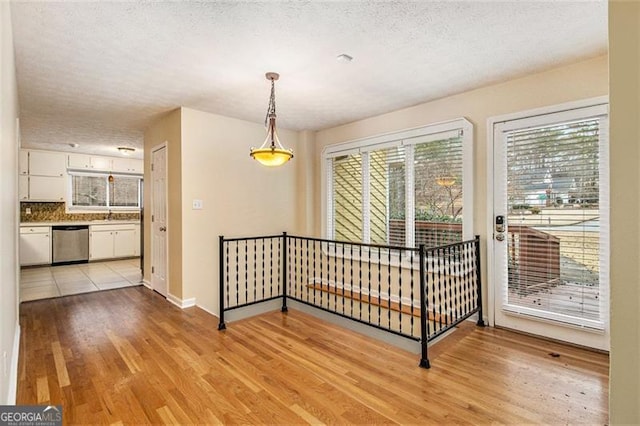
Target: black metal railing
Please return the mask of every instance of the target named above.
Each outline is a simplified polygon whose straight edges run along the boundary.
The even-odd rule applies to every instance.
[[[286,311],[288,299],[391,333],[421,342],[422,351],[420,365],[428,369],[427,343],[478,312],[478,325],[483,325],[481,291],[479,238],[429,249],[400,247],[347,242],[286,235],[278,235],[227,239],[219,237],[220,289],[220,330],[225,329],[225,312],[271,300],[282,299],[282,312]]]

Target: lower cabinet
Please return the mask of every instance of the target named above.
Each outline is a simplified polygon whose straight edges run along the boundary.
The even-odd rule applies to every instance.
[[[140,248],[139,225],[131,224],[123,225],[92,225],[90,228],[90,260],[94,260],[138,256],[140,253]]]
[[[38,265],[51,263],[51,227],[20,227],[19,260],[21,266]]]

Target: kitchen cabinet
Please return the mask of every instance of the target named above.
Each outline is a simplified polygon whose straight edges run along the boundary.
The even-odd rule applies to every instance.
[[[20,226],[19,258],[20,264],[22,266],[46,264],[51,264],[51,227],[28,227]]]
[[[112,160],[106,157],[94,156],[83,154],[69,154],[67,164],[69,169],[82,170],[109,171],[112,169]]]
[[[116,258],[138,256],[140,251],[139,225],[131,224],[120,224],[114,225],[111,224],[107,225],[92,225],[90,228],[90,260],[94,260]]]
[[[112,170],[115,172],[131,173],[142,174],[144,170],[143,169],[143,161],[135,159],[127,158],[113,158],[113,166]]]
[[[66,187],[65,185],[66,181],[65,177],[33,176],[28,176],[28,200],[39,201],[65,201]]]
[[[64,201],[66,194],[66,177],[65,154],[57,152],[40,151],[30,150],[20,150],[19,157],[19,192],[18,196],[20,201]]]
[[[66,175],[65,154],[58,152],[39,151],[29,150],[28,153],[28,174],[31,176],[38,176],[61,177]]]
[[[19,189],[18,194],[20,202],[21,201],[27,201],[29,198],[29,176],[20,174],[18,179],[19,183]]]
[[[29,158],[29,153],[27,150],[21,149],[19,152],[19,175],[28,175],[29,171],[29,162],[28,164]]]

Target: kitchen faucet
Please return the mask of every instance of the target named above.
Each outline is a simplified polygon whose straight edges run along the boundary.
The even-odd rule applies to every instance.
[[[107,219],[108,221],[112,220],[112,216],[113,214],[110,208],[108,211]]]

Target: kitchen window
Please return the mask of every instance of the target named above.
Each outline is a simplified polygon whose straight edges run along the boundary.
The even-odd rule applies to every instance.
[[[421,244],[432,247],[473,238],[473,197],[472,172],[473,125],[464,118],[452,121],[330,146],[324,150],[326,217],[326,235],[332,239],[387,245],[416,247]]]
[[[109,174],[98,174],[70,173],[70,192],[69,203],[70,209],[77,210],[139,210],[140,206],[141,184],[141,177],[134,176],[113,174],[113,181],[109,182]]]

